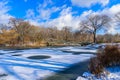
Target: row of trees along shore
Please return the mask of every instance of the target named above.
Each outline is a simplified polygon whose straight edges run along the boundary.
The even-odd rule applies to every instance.
[[[64,27],[60,30],[56,27],[43,27],[32,25],[28,22],[23,20],[24,19],[10,18],[8,25],[9,23],[9,26],[6,26],[6,24],[0,24],[0,45],[13,46],[50,46],[55,45],[57,46],[69,44],[75,44],[92,43],[97,43],[116,42],[120,42],[120,34],[109,34],[105,32],[106,31],[110,29],[112,24],[116,24],[116,27],[117,25],[119,30],[120,26],[120,13],[118,13],[113,17],[112,18],[106,15],[104,15],[92,14],[86,17],[86,19],[80,21],[80,26],[78,30],[77,31],[73,31],[71,27],[66,26]],[[99,31],[101,31],[103,29],[105,33],[101,35],[96,33]]]

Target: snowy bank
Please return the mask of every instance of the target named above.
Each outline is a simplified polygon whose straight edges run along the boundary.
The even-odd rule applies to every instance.
[[[120,80],[120,66],[115,66],[117,67],[112,67],[106,68],[107,72],[105,70],[104,74],[103,72],[99,78],[92,74],[88,72],[84,72],[82,76],[80,76],[75,80]],[[105,72],[106,72],[106,73],[105,74]]]
[[[84,72],[82,76],[80,76],[75,80],[120,80],[120,44],[105,44],[104,46],[107,46],[103,49],[102,52],[97,55],[95,56],[97,57],[90,59],[93,61],[91,62],[90,60],[90,63],[89,68],[90,72]],[[94,61],[99,60],[96,62]],[[110,45],[108,46],[105,45]],[[92,63],[92,67],[91,65]]]

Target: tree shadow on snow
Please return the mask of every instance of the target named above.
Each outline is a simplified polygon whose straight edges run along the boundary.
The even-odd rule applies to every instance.
[[[79,76],[83,76],[81,75],[86,71],[88,71],[88,68],[89,60],[86,61],[77,63],[67,69],[66,69],[63,71],[59,72],[56,74],[45,79],[43,80],[77,80],[75,79]]]

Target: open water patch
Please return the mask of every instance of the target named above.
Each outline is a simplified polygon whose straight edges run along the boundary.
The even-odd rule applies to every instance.
[[[80,51],[79,52],[73,51],[63,51],[61,52],[72,53],[74,55],[87,54],[95,54],[95,52],[86,52],[88,51],[84,52]]]
[[[11,55],[14,56],[21,56],[21,54],[13,54],[15,55]]]
[[[42,55],[37,55],[33,56],[30,56],[26,58],[31,59],[37,60],[44,59],[52,58],[50,56]]]
[[[85,54],[96,54],[92,52],[73,52],[72,54],[74,55]]]
[[[0,55],[4,55],[4,53],[0,53]]]

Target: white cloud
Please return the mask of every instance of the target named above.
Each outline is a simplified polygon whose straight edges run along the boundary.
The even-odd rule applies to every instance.
[[[26,2],[29,0],[24,0]]]
[[[109,0],[71,0],[72,4],[76,6],[83,7],[90,7],[95,4],[101,4],[103,6],[107,5],[109,2]]]
[[[38,8],[37,6],[37,11],[39,15],[37,17],[43,20],[48,20],[50,18],[51,14],[56,12],[60,10],[60,8],[52,6],[51,5],[53,4],[52,0],[44,0],[43,4],[39,4]]]
[[[35,20],[35,22],[41,21],[45,21],[50,19],[51,15],[56,12],[61,10],[61,8],[52,6],[51,5],[54,3],[50,0],[45,0],[43,4],[39,4],[39,6],[35,9],[37,10],[29,9],[26,11],[26,16],[25,16],[28,20],[33,19],[31,21]],[[51,7],[48,8],[49,5]]]
[[[9,2],[5,1],[0,1],[0,24],[7,24],[9,22],[9,18],[12,17],[10,14],[8,14],[9,9],[10,10],[9,6],[7,6],[7,3]]]
[[[36,17],[33,11],[34,10],[29,10],[28,9],[27,14],[30,14],[26,16],[30,17],[27,19],[31,24],[38,25],[42,25],[43,27],[43,25],[47,27],[49,26],[50,28],[50,26],[54,27],[55,26],[59,28],[57,29],[61,29],[66,26],[71,27],[73,27],[74,30],[78,28],[79,26],[80,20],[80,16],[73,16],[72,8],[70,7],[67,8],[64,6],[63,5],[61,9],[59,8],[61,11],[59,17],[58,17],[54,19],[49,19],[45,22],[41,22],[37,19],[40,19],[37,17],[42,15],[40,14],[37,16]],[[56,11],[56,8],[53,7],[52,9],[54,9],[51,11]]]
[[[28,9],[30,10],[27,10],[26,14],[25,18],[26,16],[26,21],[29,21],[32,25],[36,25],[36,26],[40,25],[39,22],[40,21],[36,18],[35,13],[33,9]]]
[[[77,29],[79,26],[80,20],[80,16],[75,16],[71,15],[73,14],[70,7],[63,9],[61,12],[59,17],[55,19],[49,21],[44,24],[46,24],[51,26],[55,26],[59,28],[57,29],[61,29],[66,26],[71,27],[74,29]]]
[[[120,12],[119,10],[120,8],[120,4],[117,4],[111,7],[112,8],[107,8],[100,12],[103,14],[106,14],[113,17],[116,13]]]
[[[35,17],[35,15],[34,10],[30,9],[28,9],[26,13],[26,17],[29,18],[34,19]]]
[[[37,26],[42,24],[42,25],[46,22],[44,21],[49,21],[51,17],[52,14],[62,10],[65,6],[65,5],[61,7],[58,7],[50,6],[54,3],[50,0],[45,0],[43,4],[39,4],[37,8],[35,9],[37,10],[29,9],[26,11],[26,16],[25,16],[27,21],[28,21],[32,24],[37,25]],[[49,7],[48,8],[48,6],[49,6]]]
[[[100,11],[96,11],[96,12],[91,10],[85,11],[80,15],[76,16],[73,16],[73,13],[70,7],[66,8],[64,8],[61,12],[59,17],[55,19],[47,21],[45,24],[46,26],[46,24],[50,26],[51,25],[52,26],[56,26],[60,29],[65,26],[67,26],[71,27],[75,30],[79,28],[79,26],[80,20],[81,20],[85,19],[88,15],[93,14],[104,14],[109,16],[110,17],[114,18],[114,15],[119,12],[120,6],[120,4],[116,4],[118,5],[115,5],[110,8],[106,8]],[[115,23],[110,22],[111,26],[108,28],[108,32],[106,33],[111,33],[116,34],[114,33],[119,33],[119,30],[116,30],[116,26],[117,27]]]
[[[44,8],[40,6],[39,6],[38,10],[37,10],[39,14],[39,16],[36,16],[44,20],[48,20],[50,17],[52,13],[59,11],[59,8],[55,7],[48,8]]]
[[[102,9],[104,10],[95,11],[91,10],[85,11],[81,14],[81,17],[84,18],[89,15],[92,14],[101,14],[106,15],[112,18],[114,18],[114,15],[118,13],[119,11],[120,13],[119,8],[120,10],[120,4],[116,4],[116,5],[111,6],[113,7]]]

